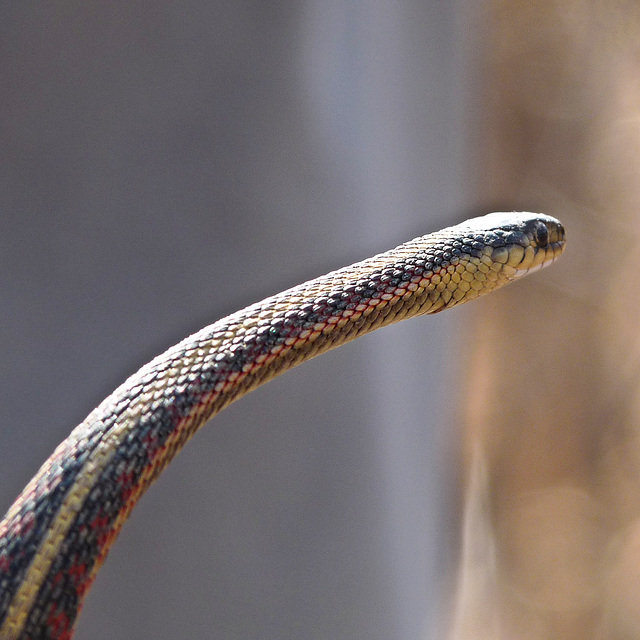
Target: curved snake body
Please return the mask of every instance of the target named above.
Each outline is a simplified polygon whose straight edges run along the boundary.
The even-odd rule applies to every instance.
[[[228,404],[283,371],[372,330],[406,318],[439,311],[480,296],[553,261],[564,249],[564,230],[558,220],[539,214],[495,213],[413,240],[392,250],[312,280],[239,311],[195,333],[142,367],[95,409],[52,454],[0,521],[0,640],[70,639],[83,599],[116,536],[137,500],[197,429]]]

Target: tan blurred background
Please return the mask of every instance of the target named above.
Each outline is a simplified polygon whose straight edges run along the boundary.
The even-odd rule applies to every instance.
[[[638,2],[441,2],[434,0],[218,1],[72,3],[65,1],[6,4],[0,23],[0,258],[0,510],[6,508],[57,443],[135,368],[191,331],[261,297],[462,218],[493,209],[538,209],[562,218],[570,244],[560,263],[534,277],[462,310],[400,324],[315,360],[230,407],[194,439],[137,507],[102,569],[80,618],[77,638],[407,639],[636,638],[640,633],[640,560],[636,294],[640,80]]]
[[[464,407],[461,411],[466,455],[464,539],[452,637],[498,639],[640,639],[640,479],[638,282],[640,194],[640,3],[542,0],[534,3],[491,0],[485,4],[481,62],[483,104],[476,129],[476,181],[480,204],[538,208],[560,217],[568,231],[568,248],[562,260],[547,273],[468,311],[474,346],[468,361]]]

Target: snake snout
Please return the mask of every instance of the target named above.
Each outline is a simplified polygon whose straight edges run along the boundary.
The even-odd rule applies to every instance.
[[[512,277],[519,278],[526,274],[534,272],[554,262],[564,250],[565,242],[565,229],[559,221],[549,216],[542,217],[532,220],[522,229],[522,242],[509,250],[509,257],[507,264],[515,268]]]

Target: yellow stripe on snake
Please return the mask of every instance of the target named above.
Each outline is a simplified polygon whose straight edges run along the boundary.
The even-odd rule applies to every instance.
[[[239,311],[195,333],[142,367],[93,411],[52,454],[0,521],[0,640],[69,639],[84,598],[119,531],[138,499],[197,429],[228,404],[287,369],[375,329],[409,317],[438,312],[483,295],[553,262],[564,250],[564,229],[558,221],[546,215],[525,213],[493,213],[414,240],[392,250],[312,280]]]

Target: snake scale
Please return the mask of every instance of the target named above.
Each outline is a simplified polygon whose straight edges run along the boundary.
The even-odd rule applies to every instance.
[[[291,367],[375,329],[409,317],[438,312],[482,295],[554,261],[564,250],[565,239],[563,225],[547,215],[525,213],[494,213],[412,240],[392,250],[289,289],[231,315],[195,333],[142,367],[98,406],[49,457],[0,522],[0,640],[69,640],[84,598],[121,527],[139,498],[198,428],[234,400]]]

